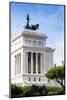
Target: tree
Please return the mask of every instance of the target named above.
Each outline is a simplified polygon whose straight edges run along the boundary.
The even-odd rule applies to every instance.
[[[65,90],[65,85],[63,81],[65,80],[65,71],[64,66],[57,66],[55,67],[54,67],[50,69],[49,69],[45,75],[48,79],[52,79],[56,80],[56,82],[60,83],[60,84]]]

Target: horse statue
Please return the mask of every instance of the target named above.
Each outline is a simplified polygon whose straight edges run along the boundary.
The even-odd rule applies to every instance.
[[[39,24],[35,24],[37,25],[25,26],[26,29],[35,30],[39,29]]]
[[[33,30],[39,29],[39,24],[35,24],[37,25],[32,25],[31,24],[30,29]]]

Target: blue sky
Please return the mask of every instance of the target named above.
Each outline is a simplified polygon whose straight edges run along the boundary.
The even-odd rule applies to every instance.
[[[57,65],[61,64],[61,61],[64,60],[64,6],[56,5],[47,5],[35,4],[31,4],[15,3],[11,3],[11,35],[13,38],[16,34],[21,33],[24,29],[25,24],[26,26],[26,21],[25,17],[27,14],[28,13],[31,19],[30,22],[30,24],[39,24],[39,29],[38,31],[47,35],[48,37],[46,46],[50,47],[55,48],[54,57],[54,63],[59,64]]]

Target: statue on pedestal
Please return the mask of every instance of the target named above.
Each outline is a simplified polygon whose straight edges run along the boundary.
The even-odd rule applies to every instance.
[[[26,27],[29,28],[29,22],[30,18],[28,14],[27,15],[26,17],[27,21]]]
[[[26,17],[27,23],[25,27],[25,29],[35,30],[39,28],[39,24],[29,26],[29,24],[30,18],[28,13]]]

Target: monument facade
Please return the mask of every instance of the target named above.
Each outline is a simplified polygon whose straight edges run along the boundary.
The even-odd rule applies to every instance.
[[[47,84],[48,81],[46,77],[45,76],[45,72],[47,72],[47,70],[53,67],[53,57],[54,49],[47,47],[46,46],[46,41],[48,37],[48,36],[45,35],[47,34],[40,33],[35,30],[25,29],[24,30],[24,31],[16,36],[16,37],[12,39],[11,46],[11,83],[15,83],[15,84],[24,86],[25,85],[31,85],[35,84],[36,85],[40,85]]]

